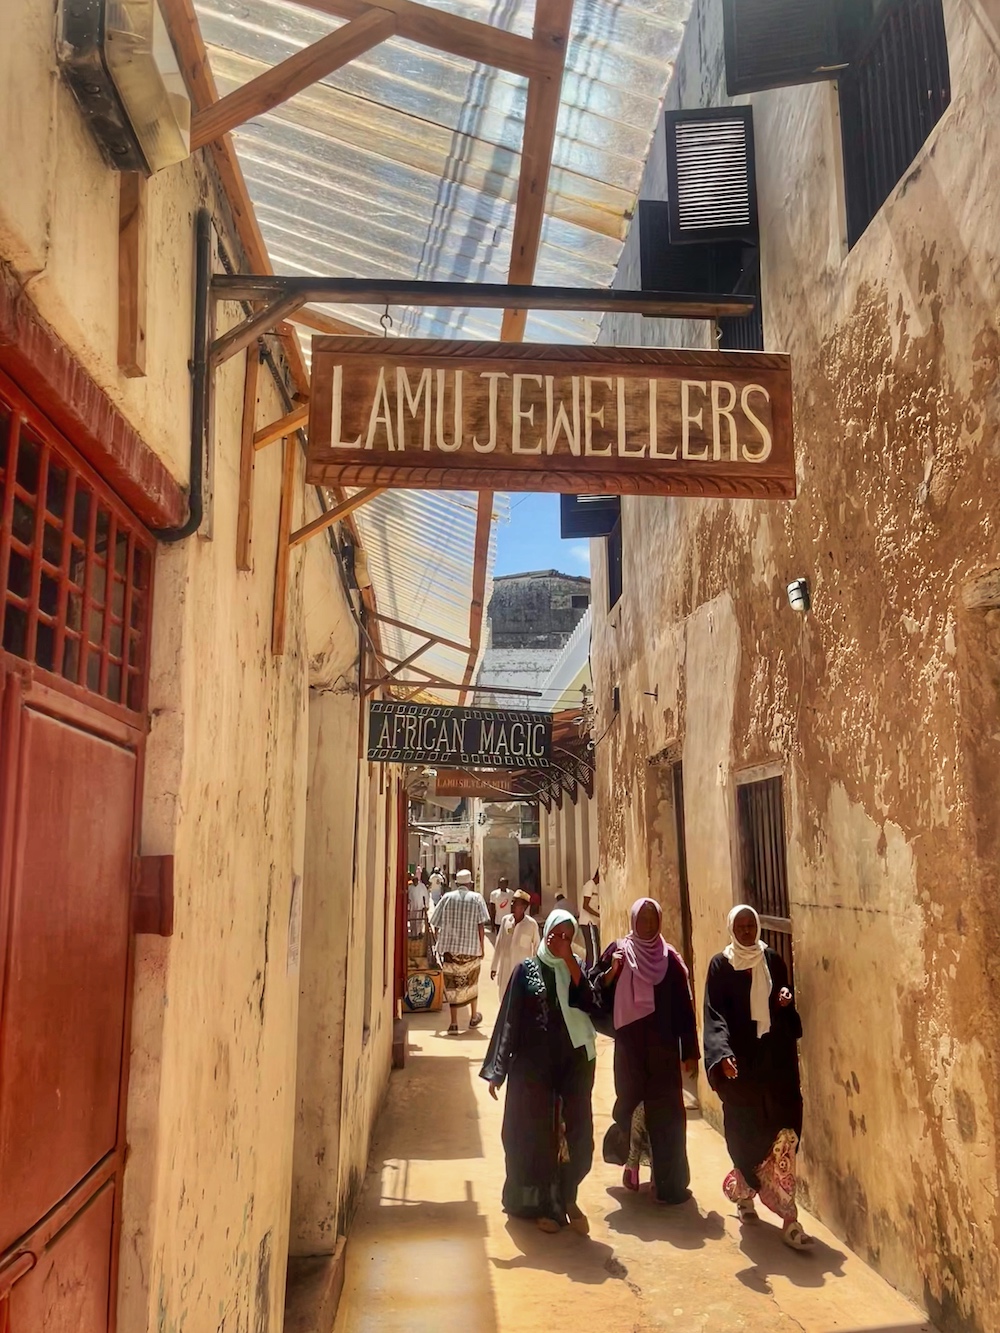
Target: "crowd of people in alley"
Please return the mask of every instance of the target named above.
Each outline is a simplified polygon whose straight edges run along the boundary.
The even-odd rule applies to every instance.
[[[644,1164],[651,1170],[650,1197],[659,1205],[677,1206],[691,1198],[686,1139],[685,1081],[695,1078],[702,1057],[690,978],[682,956],[664,937],[662,909],[649,897],[632,904],[629,933],[601,948],[599,871],[582,887],[579,912],[560,894],[540,929],[531,893],[501,878],[487,898],[475,888],[471,871],[459,870],[449,889],[440,873],[410,878],[410,912],[424,910],[442,965],[449,1034],[456,1034],[465,1008],[471,1030],[483,1024],[478,995],[488,929],[494,934],[490,977],[498,986],[500,1007],[481,1072],[495,1100],[504,1088],[503,1141],[507,1167],[502,1200],[507,1215],[533,1220],[542,1232],[558,1233],[564,1226],[588,1235],[590,1224],[577,1203],[579,1185],[592,1169],[594,1153],[592,1101],[599,1032],[613,1039],[616,1102],[602,1149],[604,1162],[623,1168],[622,1185],[638,1193]],[[703,1000],[702,1039],[707,1080],[722,1101],[726,1142],[733,1164],[721,1187],[746,1225],[757,1221],[755,1198],[782,1220],[782,1240],[793,1249],[806,1250],[813,1244],[797,1219],[796,1156],[803,1123],[796,1044],[803,1033],[784,960],[761,939],[761,923],[755,908],[741,903],[728,914],[727,941],[709,964]]]

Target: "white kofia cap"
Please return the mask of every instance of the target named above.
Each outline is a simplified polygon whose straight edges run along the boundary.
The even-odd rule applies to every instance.
[[[455,875],[455,883],[466,884],[472,883],[473,877],[471,871],[467,870],[459,870]]]

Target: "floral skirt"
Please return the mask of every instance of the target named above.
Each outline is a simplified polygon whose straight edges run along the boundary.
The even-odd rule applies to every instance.
[[[796,1159],[798,1136],[793,1129],[783,1129],[779,1133],[767,1158],[756,1168],[760,1187],[756,1192],[764,1206],[787,1222],[795,1220],[797,1216],[796,1197]],[[734,1203],[752,1201],[755,1193],[739,1170],[734,1168],[727,1176],[723,1184],[724,1194]]]
[[[446,953],[443,959],[444,998],[449,1005],[458,1006],[469,1004],[475,1005],[478,998],[478,985],[482,960],[481,956],[465,956]]]

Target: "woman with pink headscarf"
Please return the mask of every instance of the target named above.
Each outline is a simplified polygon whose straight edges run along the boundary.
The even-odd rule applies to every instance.
[[[664,1204],[681,1204],[690,1197],[690,1174],[686,1149],[686,1116],[683,1098],[683,1073],[695,1074],[699,1058],[696,1021],[687,970],[679,954],[661,937],[662,911],[654,900],[642,897],[632,905],[630,934],[607,948],[597,969],[608,1000],[613,1005],[616,1099],[613,1125],[605,1140],[604,1159],[625,1166],[623,1182],[631,1191],[639,1188],[638,1167],[628,1153],[634,1112],[644,1106],[655,1200]]]

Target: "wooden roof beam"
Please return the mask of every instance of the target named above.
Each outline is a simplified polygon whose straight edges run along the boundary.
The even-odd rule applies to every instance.
[[[194,8],[194,0],[162,0],[168,26],[176,53],[196,114],[218,100],[218,91],[208,62],[207,53]],[[230,138],[225,136],[211,143],[211,151],[239,238],[253,272],[271,274],[273,270],[250,200],[246,183]],[[309,376],[297,337],[292,331],[280,338],[298,389],[307,394],[309,389]]]
[[[394,13],[397,22],[396,35],[418,44],[530,78],[544,74],[557,58],[549,45],[491,25],[450,13],[410,0],[379,0],[379,6]],[[319,12],[343,18],[354,19],[369,11],[370,5],[364,0],[295,0],[298,4]]]
[[[513,284],[530,283],[534,276],[543,224],[548,184],[560,105],[563,76],[573,9],[573,0],[537,0],[533,42],[549,53],[551,63],[547,72],[532,78],[529,84],[508,281]],[[505,311],[501,331],[501,341],[521,341],[525,335],[526,310]]]
[[[393,35],[396,29],[396,17],[385,8],[370,8],[323,38],[278,64],[240,88],[196,113],[191,125],[191,148],[192,152],[250,120],[272,110]]]

